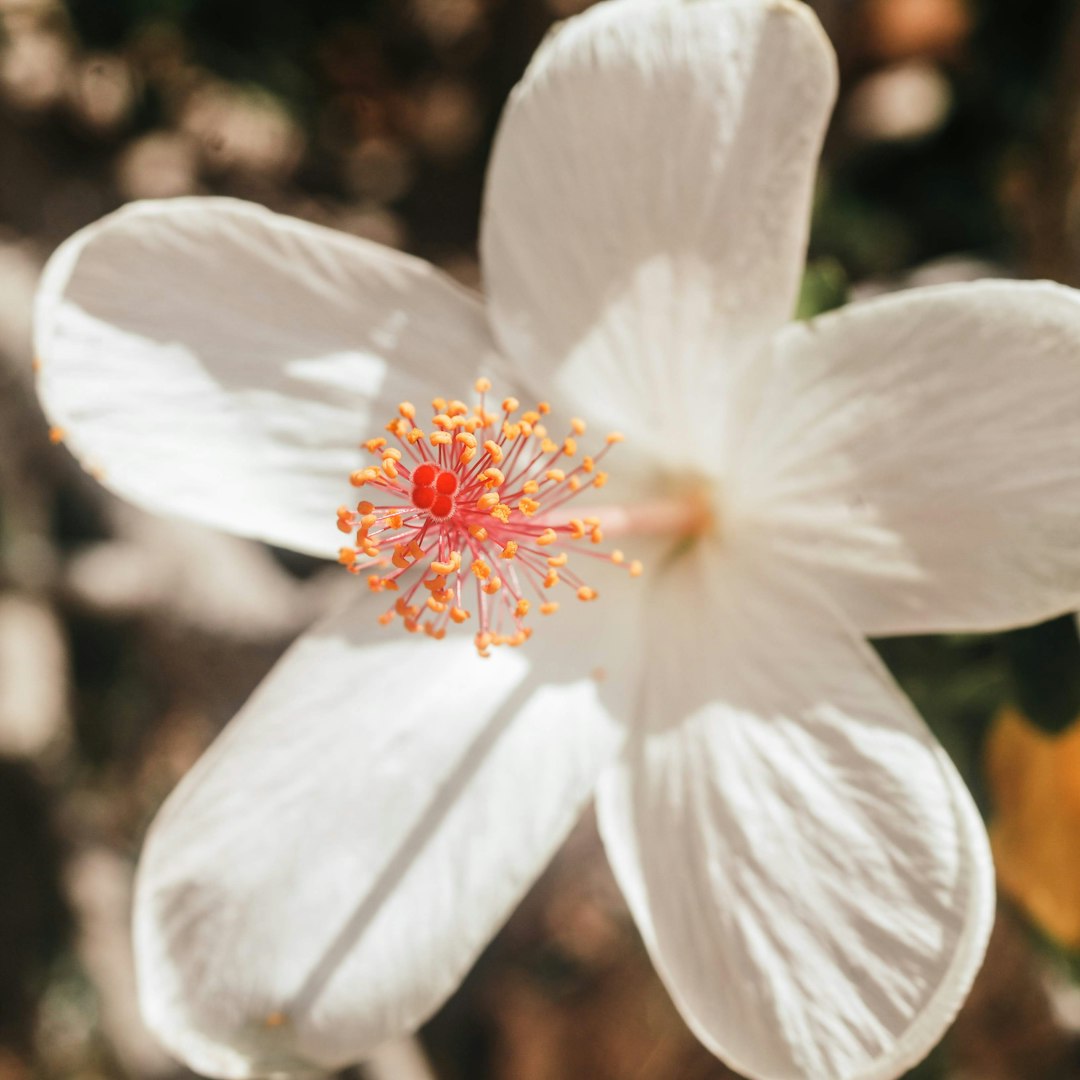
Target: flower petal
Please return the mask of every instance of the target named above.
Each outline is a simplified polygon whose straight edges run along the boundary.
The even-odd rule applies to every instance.
[[[859,628],[869,634],[995,629],[1038,621],[1080,606],[1080,292],[1047,283],[991,282],[916,290],[857,305],[782,332],[750,427],[734,434],[740,460],[728,492],[735,529],[744,528],[748,544],[769,546],[807,569],[828,588]]]
[[[835,91],[835,56],[811,9],[792,0],[735,0],[659,3],[654,0],[599,3],[552,34],[541,47],[506,108],[490,165],[481,247],[494,331],[510,360],[547,396],[558,386],[569,402],[586,403],[607,422],[683,435],[701,400],[703,385],[724,377],[727,367],[791,315],[802,270],[816,160]]]
[[[600,823],[609,854],[650,952],[679,1009],[702,1042],[741,1073],[756,1080],[892,1080],[928,1053],[954,1015],[980,964],[993,915],[993,873],[981,821],[953,766],[863,641],[855,637],[812,588],[757,567],[722,573],[699,553],[669,581],[670,619],[659,609],[652,620],[667,632],[648,645],[651,665],[644,692],[642,733],[599,787]],[[686,609],[705,612],[697,620],[677,617]]]
[[[561,628],[540,627],[528,645],[481,660],[466,634],[435,642],[374,625],[377,609],[367,602],[325,622],[296,645],[165,805],[151,831],[138,876],[135,928],[142,1006],[148,1022],[170,1049],[200,1073],[223,1078],[259,1077],[340,1066],[362,1058],[382,1041],[413,1028],[442,1003],[572,826],[620,737],[610,718],[636,690],[632,677],[601,680],[597,666],[634,672],[637,589],[606,589],[604,602],[567,610]]]
[[[182,199],[133,205],[76,234],[56,252],[45,271],[36,306],[36,345],[41,366],[39,388],[47,413],[77,457],[116,492],[144,507],[315,554],[332,555],[339,545],[334,509],[349,497],[348,474],[362,463],[357,443],[380,433],[402,399],[466,393],[491,347],[481,302],[427,264],[398,252],[228,199]]]

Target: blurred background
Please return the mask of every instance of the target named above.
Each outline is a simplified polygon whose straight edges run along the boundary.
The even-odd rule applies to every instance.
[[[0,1080],[167,1080],[184,1076],[139,1026],[127,929],[133,864],[153,810],[302,627],[320,612],[340,580],[339,569],[144,515],[106,496],[49,437],[32,392],[28,320],[37,273],[61,239],[127,200],[210,192],[234,195],[426,256],[469,285],[479,284],[476,238],[485,163],[502,102],[551,22],[589,6],[583,0],[0,0]],[[819,0],[814,5],[839,51],[843,89],[824,157],[801,313],[810,315],[856,297],[917,284],[988,276],[1047,277],[1080,285],[1080,6],[1071,0]],[[896,640],[879,644],[885,659],[959,763],[991,825],[1003,901],[986,966],[947,1041],[912,1075],[922,1080],[1064,1080],[1080,1073],[1080,646],[1072,618],[998,637]],[[683,1028],[643,954],[587,819],[458,992],[422,1033],[425,1057],[390,1068],[397,1080],[717,1080],[730,1076]]]

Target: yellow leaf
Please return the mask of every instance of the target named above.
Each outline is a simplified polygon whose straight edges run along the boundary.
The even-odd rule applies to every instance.
[[[1080,949],[1080,721],[1056,736],[1043,732],[1011,708],[998,715],[989,738],[986,753],[988,779],[995,807],[990,834],[1000,887],[1047,934],[1068,948]]]

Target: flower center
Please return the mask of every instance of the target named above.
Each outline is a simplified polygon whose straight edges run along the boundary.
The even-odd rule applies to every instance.
[[[604,540],[598,516],[564,517],[563,507],[585,490],[604,487],[608,477],[598,466],[613,445],[623,440],[617,431],[607,435],[603,447],[593,456],[579,454],[577,442],[587,425],[575,418],[562,442],[552,440],[542,419],[551,411],[545,402],[523,413],[516,398],[505,398],[499,412],[488,411],[486,397],[492,383],[482,378],[475,383],[479,401],[471,410],[464,402],[435,398],[431,432],[417,427],[415,406],[404,401],[386,429],[390,437],[373,438],[362,444],[379,462],[351,473],[353,487],[370,487],[384,503],[367,500],[338,508],[338,528],[355,542],[340,550],[340,561],[354,574],[372,570],[367,579],[371,591],[400,593],[380,619],[385,625],[400,617],[406,630],[443,638],[449,624],[477,619],[476,647],[484,657],[493,645],[521,645],[532,633],[525,620],[535,603],[543,616],[558,611],[555,586],[569,587],[580,601],[594,601],[598,594],[570,566],[570,547],[619,566],[635,577],[643,571],[640,562],[627,560],[620,550],[604,553],[593,549]]]

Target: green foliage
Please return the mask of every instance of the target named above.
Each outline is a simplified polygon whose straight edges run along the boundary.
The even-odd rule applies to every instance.
[[[1070,614],[1040,625],[1003,634],[1000,639],[1003,652],[1009,665],[1014,698],[1021,711],[1034,723],[1050,732],[1060,732],[1080,718],[1080,638],[1075,620]]]

